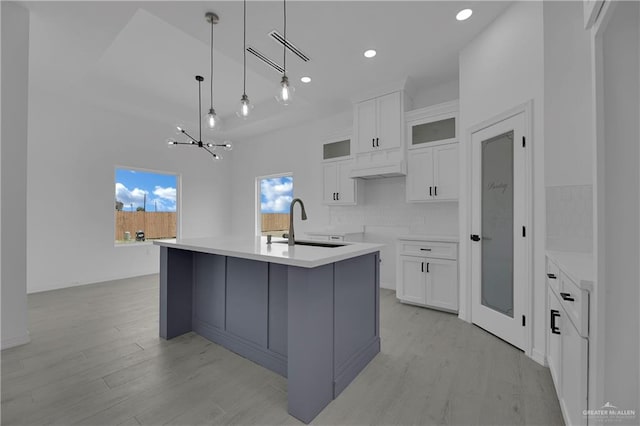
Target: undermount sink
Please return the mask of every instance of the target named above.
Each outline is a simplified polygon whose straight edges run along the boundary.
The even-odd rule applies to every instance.
[[[342,247],[348,244],[330,243],[326,242],[308,241],[295,241],[295,245],[300,245],[318,247],[331,248]],[[287,244],[289,242],[287,241],[277,241],[273,243]]]

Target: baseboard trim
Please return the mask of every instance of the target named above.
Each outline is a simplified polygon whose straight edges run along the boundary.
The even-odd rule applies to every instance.
[[[340,373],[334,372],[334,394],[333,399],[337,398],[337,397],[369,363],[380,351],[380,339],[377,335],[359,351],[339,368]]]
[[[287,358],[283,356],[267,350],[229,333],[216,328],[204,322],[194,318],[193,321],[193,331],[202,336],[260,365],[287,378]]]
[[[29,343],[31,341],[29,333],[27,333],[24,335],[6,339],[2,339],[0,344],[1,346],[1,350],[3,350],[22,345]]]
[[[538,363],[543,366],[548,367],[545,354],[542,353],[536,349],[533,349],[531,354],[531,358]]]

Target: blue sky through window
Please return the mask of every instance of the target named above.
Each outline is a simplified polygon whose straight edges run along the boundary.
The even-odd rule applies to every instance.
[[[127,169],[116,169],[115,174],[115,200],[123,202],[123,211],[135,211],[138,207],[142,207],[144,202],[144,196],[146,193],[146,212],[176,212],[177,180],[177,176],[175,175],[150,172]]]
[[[290,204],[293,198],[293,176],[281,176],[281,177],[261,179],[260,185],[261,187],[261,213],[289,213]]]

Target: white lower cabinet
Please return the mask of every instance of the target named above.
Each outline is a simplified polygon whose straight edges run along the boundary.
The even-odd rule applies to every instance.
[[[413,240],[399,240],[398,244],[396,297],[402,302],[456,312],[458,308],[458,281],[457,258],[457,243],[438,243],[421,242]]]
[[[590,423],[588,417],[583,415],[584,411],[588,409],[589,346],[588,327],[583,327],[583,324],[588,324],[589,312],[589,291],[579,288],[577,284],[569,279],[567,272],[547,258],[548,323],[547,332],[547,360],[565,421],[566,425],[585,425]]]

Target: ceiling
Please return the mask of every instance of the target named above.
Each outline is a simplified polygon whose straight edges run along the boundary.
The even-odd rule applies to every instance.
[[[188,125],[197,125],[197,84],[193,76],[203,74],[203,114],[209,106],[209,47],[210,27],[203,17],[207,11],[215,11],[221,18],[215,29],[214,107],[225,123],[220,138],[238,139],[347,110],[353,97],[372,88],[409,77],[417,88],[428,88],[457,78],[459,52],[506,8],[510,2],[473,1],[287,1],[287,38],[311,58],[306,64],[290,53],[287,57],[287,73],[296,90],[294,103],[286,107],[280,106],[274,98],[281,76],[251,55],[247,55],[247,93],[255,108],[248,121],[234,116],[242,93],[242,0],[213,2],[154,1],[78,2],[23,2],[30,12],[30,90],[46,90],[56,95],[75,96],[83,101],[166,123],[169,137],[173,125],[180,121]],[[266,35],[273,29],[282,30],[282,1],[247,1],[247,43],[282,65],[282,47]],[[470,6],[475,12],[467,22],[456,22],[455,13]],[[368,60],[361,54],[368,48],[375,48],[379,55]],[[302,84],[299,78],[305,75],[312,77],[311,84]]]

